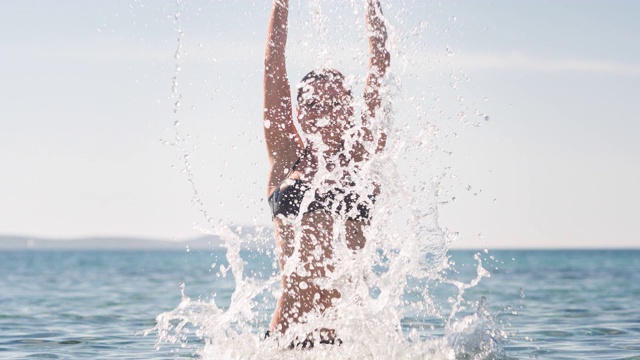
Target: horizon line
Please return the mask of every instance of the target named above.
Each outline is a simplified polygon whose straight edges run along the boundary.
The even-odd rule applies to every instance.
[[[225,245],[219,236],[207,234],[181,239],[165,239],[142,236],[110,235],[101,235],[66,238],[58,238],[23,235],[12,235],[0,234],[1,239],[27,242],[23,245],[4,246],[0,243],[0,251],[67,251],[71,250],[98,251],[132,251],[155,250],[181,250],[177,246],[184,246],[184,250],[190,249],[199,250],[206,248],[202,246],[191,247],[189,243],[209,237],[217,238],[219,244],[211,244],[211,249],[224,249]],[[480,252],[497,250],[503,251],[605,251],[640,250],[640,246],[630,246],[626,245],[614,246],[561,246],[539,246],[505,246],[501,245],[495,246],[459,246],[453,245],[446,250],[478,251]],[[87,241],[98,240],[137,240],[149,243],[149,246],[110,246],[104,247],[94,244],[80,244]],[[66,245],[70,242],[78,242],[78,248],[60,247],[45,247],[29,246],[28,241],[43,241],[50,244],[55,243]],[[163,249],[163,245],[169,246]]]

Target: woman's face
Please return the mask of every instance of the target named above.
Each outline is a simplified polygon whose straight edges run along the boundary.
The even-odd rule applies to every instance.
[[[343,133],[350,127],[351,118],[354,112],[351,102],[351,95],[340,80],[327,80],[319,79],[305,85],[302,90],[302,99],[298,104],[298,120],[303,131],[308,134],[320,134],[324,143],[330,146],[341,143]]]

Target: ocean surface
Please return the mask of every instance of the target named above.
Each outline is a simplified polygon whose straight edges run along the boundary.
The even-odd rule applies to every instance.
[[[181,300],[181,283],[185,294],[192,299],[210,299],[214,292],[216,304],[223,309],[229,304],[234,288],[233,275],[220,276],[219,267],[224,261],[224,251],[34,251],[0,251],[0,359],[44,358],[53,359],[153,359],[198,358],[203,342],[195,333],[186,339],[187,343],[158,343],[154,330],[156,316],[177,307]],[[493,347],[489,354],[479,351],[456,352],[456,358],[561,359],[640,359],[640,250],[590,250],[502,251],[450,251],[455,277],[472,277],[476,270],[474,255],[478,255],[491,276],[482,278],[478,285],[466,290],[463,295],[470,308],[477,304],[485,309],[489,319],[485,331],[492,334]],[[418,331],[422,340],[438,339],[444,336],[443,324],[447,319],[421,319],[408,317],[402,321],[403,332]],[[254,276],[270,276],[275,271],[272,257],[258,253],[243,252],[242,257],[246,261],[245,272]],[[259,310],[255,328],[256,338],[266,329],[272,305]],[[447,304],[451,295],[435,288],[432,297],[435,304]],[[473,333],[466,337],[448,338],[453,348],[462,342],[472,343]],[[445,353],[433,357],[447,358]]]

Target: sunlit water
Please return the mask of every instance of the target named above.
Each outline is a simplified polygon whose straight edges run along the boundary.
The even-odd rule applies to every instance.
[[[184,46],[190,32],[184,30],[182,12],[189,4],[178,1],[173,19],[176,31],[175,70],[171,85],[175,139],[170,144],[177,150],[181,167],[193,191],[192,202],[202,215],[204,233],[218,235],[224,240],[226,251],[211,259],[208,268],[216,282],[196,297],[190,292],[193,284],[186,280],[181,286],[182,296],[169,311],[158,311],[157,323],[144,333],[156,335],[158,347],[183,348],[178,353],[208,358],[321,358],[344,359],[429,358],[502,358],[528,356],[575,357],[567,347],[552,345],[548,351],[536,341],[542,334],[514,328],[513,324],[527,309],[527,292],[545,292],[554,288],[550,280],[535,289],[526,288],[544,277],[531,267],[526,273],[533,277],[518,285],[507,287],[517,276],[497,284],[494,279],[511,268],[517,274],[518,266],[514,259],[499,259],[488,253],[460,253],[457,258],[450,257],[449,248],[456,237],[455,232],[440,226],[439,210],[442,204],[449,202],[456,190],[447,185],[455,175],[445,157],[453,150],[447,148],[447,138],[469,125],[479,127],[489,119],[473,99],[467,104],[458,87],[469,79],[461,71],[440,66],[437,75],[428,71],[429,64],[454,55],[449,45],[442,54],[428,57],[424,40],[429,36],[448,33],[448,26],[429,30],[429,22],[419,21],[408,27],[409,9],[418,5],[408,0],[386,5],[392,68],[381,89],[383,104],[375,119],[368,119],[371,128],[382,127],[389,135],[388,147],[369,162],[360,163],[357,172],[350,163],[346,165],[362,196],[371,193],[373,180],[381,185],[382,193],[377,198],[365,248],[355,252],[347,249],[340,219],[336,219],[332,241],[335,270],[321,280],[327,287],[339,290],[341,296],[325,314],[308,314],[305,322],[292,326],[284,336],[263,337],[280,291],[280,275],[274,264],[273,241],[268,231],[251,238],[232,232],[229,222],[213,220],[216,206],[202,197],[198,173],[189,160],[193,151],[181,124],[190,117],[181,108],[185,86],[181,81],[186,52]],[[308,14],[289,26],[300,30],[290,40],[289,53],[302,52],[313,56],[309,68],[334,67],[356,73],[347,77],[347,82],[354,90],[354,105],[357,110],[364,106],[358,91],[364,84],[367,54],[358,44],[365,42],[362,1],[332,2],[311,1],[300,5],[296,11]],[[311,351],[289,350],[287,345],[321,328],[332,328],[343,343],[339,346],[317,346]],[[326,172],[322,157],[311,187],[322,188],[321,180],[340,181],[340,171]],[[549,321],[551,337],[579,337],[580,331],[571,336],[554,312]],[[564,317],[571,318],[589,311],[565,301]],[[586,332],[617,333],[616,328],[591,326]],[[295,252],[283,272],[292,272],[299,261]],[[452,98],[457,99],[454,112],[439,101]],[[293,56],[288,61],[297,65],[305,59]],[[619,347],[633,351],[635,344],[622,343]],[[302,203],[303,209],[312,199],[312,190]],[[307,135],[306,141],[321,145],[319,140]],[[243,255],[242,250],[258,246],[257,250]],[[300,233],[301,223],[299,218],[292,222]],[[447,83],[447,90],[432,85],[427,85]],[[430,37],[431,47],[439,44]],[[345,141],[347,152],[353,144]],[[366,149],[372,154],[375,146]],[[538,319],[546,313],[536,313]]]
[[[185,56],[185,38],[189,38],[181,12],[190,4],[177,1],[173,19],[177,37],[174,75],[168,87],[175,137],[166,143],[176,148],[181,168],[193,191],[192,203],[201,212],[202,232],[218,235],[225,241],[225,251],[201,252],[1,252],[4,279],[0,307],[0,354],[8,358],[25,357],[66,358],[158,358],[197,357],[209,359],[232,358],[386,359],[390,358],[479,359],[502,358],[633,358],[640,351],[638,302],[640,261],[637,252],[450,252],[455,233],[439,225],[439,208],[457,192],[448,185],[455,176],[445,157],[451,153],[446,139],[465,127],[480,127],[488,118],[473,100],[466,103],[458,87],[468,79],[461,71],[439,67],[437,74],[429,68],[454,53],[442,45],[440,55],[427,56],[425,39],[429,37],[431,49],[439,46],[437,35],[448,33],[448,27],[434,28],[414,16],[409,22],[410,8],[420,5],[411,1],[386,2],[393,68],[383,87],[385,115],[369,120],[373,127],[384,126],[390,138],[386,150],[361,167],[355,179],[363,195],[371,192],[371,178],[382,185],[382,192],[376,202],[365,248],[354,253],[346,248],[343,231],[334,232],[335,271],[322,281],[342,294],[335,307],[323,315],[310,314],[306,323],[291,327],[285,337],[263,339],[279,293],[279,273],[274,262],[273,240],[269,228],[253,237],[235,233],[227,222],[212,219],[218,208],[203,197],[198,172],[189,161],[195,147],[186,140],[192,135],[182,129],[190,117],[183,109],[185,84],[181,83]],[[290,50],[313,55],[309,68],[332,66],[345,71],[355,94],[355,108],[363,107],[357,90],[363,87],[366,65],[362,1],[336,2],[311,1],[300,5],[308,20],[291,24],[306,30],[303,35],[292,36]],[[311,350],[288,350],[292,339],[323,327],[336,329],[341,346],[317,346]],[[337,176],[323,170],[316,175],[316,181]],[[453,109],[441,104],[455,98]]]
[[[34,358],[85,359],[90,358],[135,359],[169,359],[181,357],[199,357],[207,345],[192,332],[185,347],[164,343],[156,350],[156,335],[142,336],[143,332],[155,326],[157,313],[172,310],[180,301],[180,282],[186,283],[185,294],[194,300],[200,298],[208,302],[214,289],[216,293],[215,299],[221,310],[229,307],[234,287],[234,279],[217,277],[210,264],[225,264],[223,252],[130,251],[125,252],[55,251],[0,252],[0,352],[1,359]],[[495,251],[479,253],[491,275],[463,294],[469,309],[455,317],[460,320],[473,313],[481,296],[487,299],[486,312],[461,322],[466,330],[454,336],[445,337],[447,318],[416,319],[409,314],[401,320],[402,332],[409,333],[414,329],[420,338],[429,342],[435,353],[425,358],[456,358],[475,358],[483,344],[491,346],[493,356],[500,358],[589,359],[640,359],[640,250],[605,251]],[[246,346],[270,352],[270,345],[260,339],[274,305],[270,302],[256,311],[257,318]],[[474,251],[451,251],[451,257],[456,262],[460,277],[469,278],[475,275]],[[247,274],[272,268],[272,258],[243,251]],[[340,349],[314,349],[306,352],[282,350],[272,357],[290,357],[329,358]],[[450,291],[434,291],[435,304],[447,304]],[[382,336],[374,341],[391,347],[390,338]],[[229,339],[229,348],[236,348],[238,340]],[[263,358],[259,352],[254,358]]]
[[[196,353],[208,358],[245,358],[330,357],[347,359],[450,357],[467,355],[498,356],[502,353],[499,342],[506,335],[489,315],[484,297],[472,303],[464,299],[465,293],[489,275],[480,256],[476,256],[468,274],[460,273],[447,256],[448,245],[455,239],[455,234],[439,225],[439,204],[443,201],[441,179],[448,176],[447,171],[434,164],[438,147],[435,134],[439,131],[422,117],[430,112],[420,108],[431,101],[415,100],[415,95],[428,96],[425,88],[405,93],[404,80],[407,72],[416,70],[404,52],[411,48],[417,49],[417,27],[405,34],[386,21],[389,35],[388,47],[394,62],[393,71],[384,79],[379,91],[383,102],[374,117],[366,119],[375,141],[362,144],[372,156],[368,162],[342,164],[337,155],[334,159],[318,158],[319,164],[301,208],[307,208],[316,190],[327,192],[327,181],[340,184],[343,173],[348,173],[361,199],[372,193],[375,182],[383,188],[371,213],[373,219],[364,234],[367,240],[364,248],[355,252],[347,249],[344,228],[345,216],[335,216],[331,242],[333,270],[323,279],[314,279],[317,285],[339,291],[340,296],[327,311],[304,314],[305,320],[294,324],[282,336],[274,334],[267,340],[258,341],[280,292],[281,275],[270,263],[253,272],[240,256],[241,249],[258,245],[265,249],[256,256],[273,258],[272,237],[268,233],[249,240],[231,231],[229,223],[212,219],[214,207],[201,197],[197,174],[192,167],[187,137],[179,127],[185,115],[180,107],[183,100],[181,77],[185,38],[190,35],[184,31],[182,12],[186,5],[178,0],[174,20],[177,36],[175,55],[175,71],[171,86],[175,139],[170,144],[176,148],[184,173],[193,190],[193,202],[205,221],[201,229],[205,233],[220,236],[225,242],[227,265],[213,264],[212,268],[216,276],[233,278],[234,291],[227,307],[215,296],[209,299],[195,300],[185,294],[176,309],[160,314],[155,329],[160,342],[187,345],[192,337],[202,338],[206,345]],[[346,78],[345,84],[354,90],[355,126],[344,134],[344,153],[349,155],[360,128],[359,113],[365,106],[360,90],[364,86],[369,53],[358,50],[358,44],[367,43],[363,18],[365,2],[335,2],[339,8],[315,0],[299,8],[308,13],[307,20],[289,27],[304,29],[302,40],[289,42],[299,44],[288,49],[289,53],[302,52],[316,55],[310,66],[317,68],[336,67],[352,71],[354,59],[361,69]],[[285,351],[289,345],[322,328],[335,329],[342,346],[318,347],[312,352],[297,353]],[[295,249],[282,273],[299,272],[301,262]],[[379,135],[378,128],[390,135],[386,150],[374,156]],[[299,249],[302,220],[300,215],[289,224],[295,228],[294,248]],[[319,137],[307,134],[305,141],[312,144],[322,152],[324,145]],[[405,5],[401,4],[392,17],[401,22]],[[441,336],[425,336],[424,329],[435,331],[440,328]],[[341,165],[329,172],[325,161]],[[348,61],[339,53],[352,52]],[[450,84],[454,89],[458,80],[450,77]],[[435,301],[440,292],[446,301]],[[418,166],[425,168],[416,176]]]

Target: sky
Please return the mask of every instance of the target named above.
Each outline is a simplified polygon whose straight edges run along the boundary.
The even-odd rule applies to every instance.
[[[265,195],[267,161],[261,126],[263,53],[270,5],[268,1],[16,1],[0,1],[0,10],[5,16],[0,33],[4,56],[0,60],[4,86],[0,87],[0,234],[63,238],[90,236],[136,236],[161,239],[185,239],[201,235],[208,218],[225,224],[271,226]],[[427,2],[416,0],[381,0],[390,28],[394,109],[391,147],[405,147],[397,160],[398,182],[387,186],[407,186],[439,180],[439,224],[457,234],[453,247],[506,248],[639,247],[635,217],[640,199],[640,154],[637,97],[640,92],[640,25],[636,19],[640,6],[636,1],[473,1]],[[365,75],[366,46],[362,21],[362,1],[291,1],[288,65],[292,86],[309,70],[326,64],[342,69],[358,87]]]

